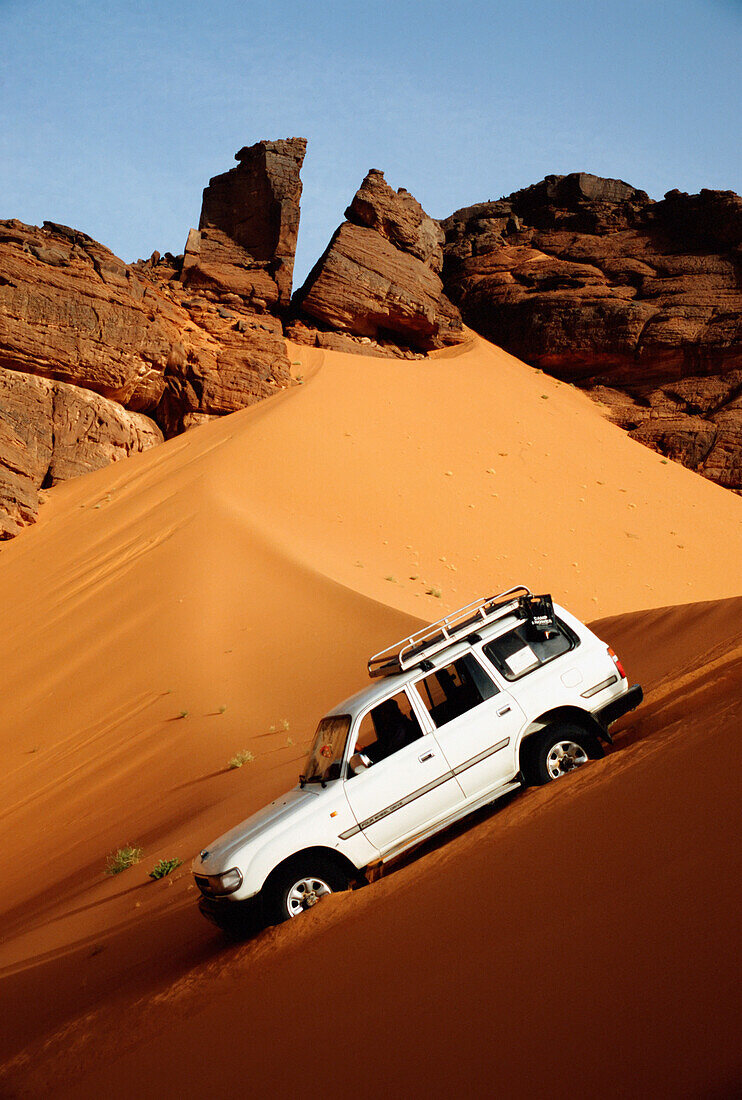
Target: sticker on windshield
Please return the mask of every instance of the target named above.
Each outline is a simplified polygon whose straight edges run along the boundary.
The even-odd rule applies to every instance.
[[[538,664],[539,660],[537,656],[530,646],[526,645],[524,647],[505,659],[505,663],[510,671],[514,675],[519,675]]]
[[[333,755],[331,746],[328,744],[324,744],[321,749],[320,752],[322,756],[329,759]]]

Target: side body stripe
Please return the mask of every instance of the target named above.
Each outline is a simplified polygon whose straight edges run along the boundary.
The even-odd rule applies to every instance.
[[[581,693],[581,697],[585,698],[589,698],[608,687],[617,682],[619,678],[618,675],[614,674],[591,688]]]
[[[506,747],[510,742],[510,738],[506,738],[445,773],[440,777],[391,804],[358,824],[340,834],[339,839],[346,840],[361,831],[372,826],[384,818],[454,778],[458,775],[486,759],[490,756]]]
[[[510,738],[505,738],[493,746],[457,766],[453,770],[453,774],[458,775],[486,759],[490,756],[506,747],[510,742]]]

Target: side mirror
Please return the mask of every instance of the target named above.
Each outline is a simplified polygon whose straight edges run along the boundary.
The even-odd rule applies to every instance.
[[[356,775],[366,770],[371,766],[371,762],[365,754],[359,752],[354,754],[350,759],[349,764],[352,775]]]

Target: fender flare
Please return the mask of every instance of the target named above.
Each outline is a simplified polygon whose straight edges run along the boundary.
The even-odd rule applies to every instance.
[[[344,854],[335,849],[322,845],[310,845],[293,853],[282,860],[273,867],[264,878],[260,891],[264,890],[267,883],[276,873],[287,865],[306,857],[311,858],[312,855],[319,855],[334,862],[351,880],[361,882],[365,881],[362,869],[357,868]]]
[[[582,727],[585,731],[598,739],[612,743],[612,739],[606,728],[590,713],[576,706],[564,705],[545,712],[537,718],[531,721],[518,737],[516,748],[517,756],[519,761],[523,741],[531,735],[540,731],[555,722],[571,722]]]

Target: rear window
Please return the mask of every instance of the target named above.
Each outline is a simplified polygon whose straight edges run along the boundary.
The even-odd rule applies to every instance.
[[[484,654],[507,680],[514,681],[526,675],[559,656],[573,649],[578,643],[578,639],[564,624],[557,620],[554,625],[545,631],[536,631],[531,624],[525,622],[483,646]]]

